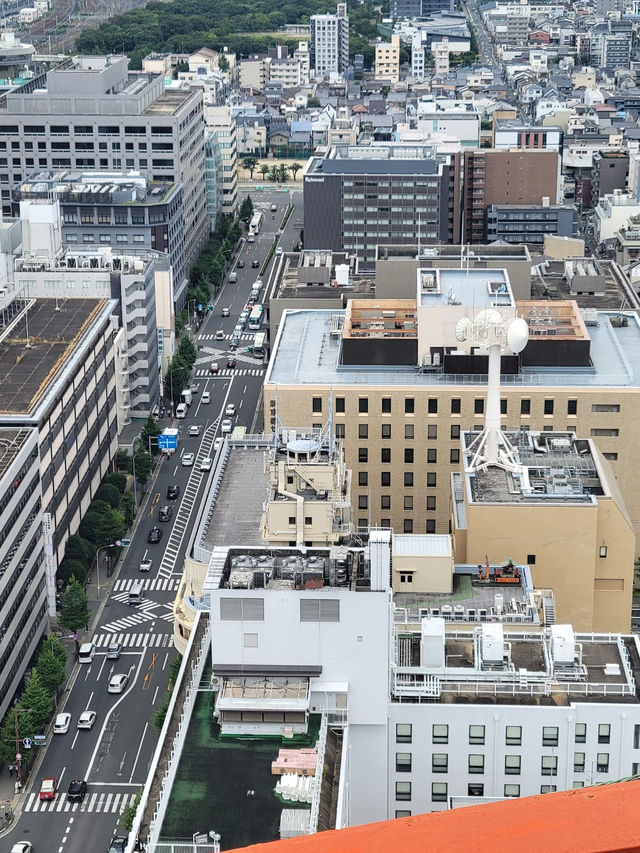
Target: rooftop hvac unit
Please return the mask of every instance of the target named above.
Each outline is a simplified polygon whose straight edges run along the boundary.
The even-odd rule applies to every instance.
[[[421,622],[421,632],[420,661],[422,667],[437,668],[444,668],[445,664],[445,624],[443,619],[439,618],[424,618]]]
[[[437,367],[439,367],[441,363],[441,356],[439,352],[435,352],[437,353],[433,353],[432,360],[433,358],[433,365]]]
[[[483,664],[494,664],[503,662],[504,654],[504,636],[502,624],[486,624],[481,626],[481,659]]]
[[[430,353],[428,353],[423,356],[423,366],[431,366],[432,362],[432,358]]]
[[[571,443],[570,439],[564,438],[558,438],[554,439],[551,439],[549,443],[552,450],[561,451],[570,451],[571,447]]]
[[[575,636],[572,626],[567,624],[551,625],[551,654],[554,665],[573,665],[576,651]]]

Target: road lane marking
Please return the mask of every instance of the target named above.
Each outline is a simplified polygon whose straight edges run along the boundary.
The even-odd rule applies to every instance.
[[[140,741],[139,747],[135,757],[132,769],[132,772],[130,776],[129,781],[131,783],[133,778],[137,762],[139,758],[143,743],[149,724],[150,723],[146,722]]]

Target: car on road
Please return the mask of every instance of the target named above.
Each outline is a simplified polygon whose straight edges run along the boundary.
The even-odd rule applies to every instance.
[[[194,459],[194,453],[190,453],[183,454],[182,459],[182,466],[189,467],[193,465]]]
[[[239,345],[240,339],[238,335],[233,335],[230,340],[229,343],[229,349],[233,350],[237,349],[238,345]]]
[[[257,296],[251,295],[248,300],[246,306],[246,308],[250,310],[255,304],[257,299]]]
[[[222,310],[222,316],[225,317],[229,317],[230,315],[230,307],[223,307]]]
[[[283,248],[280,246],[278,246],[275,251],[275,254],[278,255],[282,255],[283,253]]]
[[[170,484],[167,489],[166,498],[172,500],[177,499],[180,493],[180,488],[178,484]]]
[[[239,258],[236,265],[238,269],[240,269],[244,268],[245,265],[244,260],[240,259]]]
[[[161,522],[167,522],[171,519],[173,511],[173,504],[169,504],[162,506],[160,510],[159,509],[158,520]]]
[[[215,340],[224,340],[225,336],[225,334],[224,330],[219,329],[221,330],[216,331],[215,336]]]
[[[139,567],[139,571],[144,572],[149,572],[152,567],[152,560],[149,558],[143,558],[140,562]]]
[[[271,212],[276,212],[277,210],[278,209],[276,204],[274,203],[272,203],[271,206]]]
[[[113,675],[110,680],[108,686],[108,693],[118,694],[123,692],[128,682],[128,675],[122,673]]]
[[[54,734],[66,734],[69,730],[70,725],[71,721],[71,713],[61,713],[56,716],[54,724]]]
[[[121,644],[117,642],[113,642],[108,645],[107,651],[107,660],[118,660],[121,655]]]
[[[228,417],[235,417],[236,413],[236,407],[234,403],[229,403],[226,407],[225,411],[225,415]]]
[[[189,429],[189,436],[191,437],[198,436],[200,433],[200,426],[198,425],[192,425]],[[208,392],[203,392],[206,393]]]
[[[200,465],[200,471],[211,471],[213,461],[210,457],[206,457],[201,460]]]
[[[87,782],[83,780],[74,780],[70,782],[67,795],[67,800],[73,802],[83,802],[85,796],[87,792]]]
[[[242,322],[246,322],[248,319],[250,313],[248,309],[244,308],[239,317],[239,321]]]
[[[190,385],[190,389],[192,393],[192,394],[196,394],[199,390],[199,384],[198,384],[195,383]]]
[[[154,526],[149,532],[147,539],[147,542],[151,544],[155,544],[159,543],[162,537],[163,533],[161,529],[156,526]]]
[[[234,369],[236,366],[236,358],[232,356],[228,356],[226,362],[226,367],[229,369]]]
[[[217,374],[219,371],[219,366],[217,362],[212,362],[210,366],[210,373],[213,374]]]
[[[96,720],[97,715],[95,711],[86,710],[81,713],[78,719],[77,726],[78,729],[91,730]]]
[[[125,850],[127,841],[126,837],[120,836],[114,836],[111,841],[107,853],[125,853]]]
[[[214,452],[218,451],[222,445],[224,440],[222,437],[217,437],[214,441],[213,448]]]
[[[55,798],[58,786],[58,779],[54,777],[43,778],[39,794],[39,799],[42,801],[52,800]]]
[[[234,328],[233,333],[233,337],[240,337],[240,336],[244,330],[245,326],[245,322],[239,319]]]
[[[211,401],[211,396],[209,391],[204,391],[206,392],[203,392],[201,400],[202,404],[207,404]]]
[[[33,846],[31,842],[22,840],[23,841],[16,842],[12,847],[10,853],[33,853]]]
[[[253,260],[252,261],[252,268],[259,268],[260,264],[259,260],[255,259]]]
[[[232,428],[232,423],[231,419],[224,419],[221,424],[221,431],[223,435],[231,432]]]

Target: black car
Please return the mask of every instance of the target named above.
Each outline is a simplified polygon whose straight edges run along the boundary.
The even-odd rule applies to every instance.
[[[255,259],[253,260],[252,261],[252,268],[257,268],[261,265],[260,264],[259,260]]]
[[[237,268],[241,269],[244,268],[245,265],[244,260],[240,259],[239,259],[236,264]]]
[[[160,508],[158,518],[160,522],[166,522],[170,521],[172,515],[173,509],[173,505],[165,505]]]
[[[228,369],[234,369],[236,366],[236,358],[234,357],[229,356],[226,361],[226,365]]]
[[[178,484],[170,484],[167,489],[166,495],[167,499],[172,500],[177,499],[180,492],[180,488]]]
[[[87,792],[87,783],[83,780],[73,780],[70,784],[68,789],[67,800],[70,801],[75,801],[82,802]]]
[[[108,848],[108,853],[124,853],[125,851],[127,840],[124,836],[116,836],[112,838],[109,849]]]
[[[148,543],[155,544],[159,543],[162,537],[163,531],[155,525],[149,532],[147,539]]]

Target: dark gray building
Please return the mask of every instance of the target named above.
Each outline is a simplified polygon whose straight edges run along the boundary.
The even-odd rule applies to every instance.
[[[592,175],[592,201],[594,206],[602,196],[613,194],[615,190],[622,190],[626,188],[629,168],[629,156],[627,152],[619,151],[598,151],[593,154]]]
[[[410,18],[424,18],[442,11],[453,12],[455,8],[453,0],[391,0],[390,7],[390,16],[393,18],[405,17]]]
[[[304,211],[304,244],[306,249],[329,249],[358,256],[361,270],[374,269],[377,245],[382,243],[423,245],[460,242],[460,160],[457,154],[440,155],[427,146],[418,152],[415,146],[410,149],[399,146],[377,146],[370,149],[331,149],[326,156],[312,158],[305,172],[303,189]]]
[[[550,205],[546,206],[524,205],[492,205],[487,208],[487,238],[489,242],[500,240],[510,243],[530,243],[543,245],[545,236],[550,234],[565,237],[575,237],[577,232],[578,216],[575,205]]]

